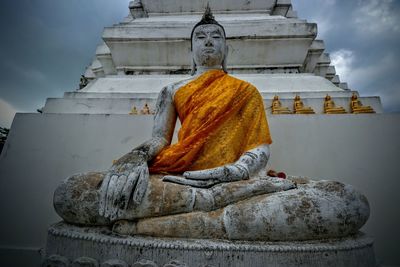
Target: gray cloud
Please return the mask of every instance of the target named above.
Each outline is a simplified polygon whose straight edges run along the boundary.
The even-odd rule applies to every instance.
[[[400,32],[400,18],[398,13],[399,11],[395,4],[393,0],[359,0],[357,5],[358,9],[353,13],[355,18],[355,23],[359,30],[359,33],[368,35],[371,34],[379,34],[387,32],[395,34]]]
[[[83,1],[79,0],[60,1],[48,0],[5,0],[0,11],[0,25],[2,25],[2,41],[0,47],[0,97],[3,101],[2,106],[8,104],[14,107],[17,111],[32,112],[43,106],[47,97],[61,97],[65,91],[71,91],[78,87],[80,74],[84,72],[86,66],[90,64],[95,52],[96,46],[101,40],[101,34],[104,27],[120,22],[128,13],[128,6],[129,0],[87,0]]]
[[[293,0],[294,7],[298,12],[299,17],[318,23],[319,32],[318,38],[325,40],[326,52],[330,52],[332,61],[338,64],[337,69],[342,81],[348,82],[351,89],[357,90],[363,95],[380,95],[385,112],[400,112],[400,76],[396,73],[399,67],[400,51],[400,37],[399,33],[400,17],[400,1],[388,0],[360,0],[356,1],[334,0],[327,1],[313,0]]]

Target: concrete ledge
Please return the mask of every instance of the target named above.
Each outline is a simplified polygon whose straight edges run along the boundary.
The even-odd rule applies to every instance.
[[[150,13],[156,13],[160,12],[164,13],[179,12],[204,12],[207,2],[205,1],[178,1],[146,0],[142,0],[143,5],[146,10]],[[266,0],[262,1],[258,0],[249,2],[244,0],[230,1],[222,0],[224,1],[220,1],[210,0],[209,3],[215,13],[216,12],[226,10],[236,10],[240,11],[245,10],[269,10],[273,9],[276,4],[276,1],[270,0]]]
[[[95,114],[129,114],[134,105],[137,109],[139,113],[146,103],[148,104],[151,111],[155,113],[156,105],[156,99],[150,94],[147,96],[140,96],[129,98],[124,98],[118,97],[118,93],[114,93],[115,98],[106,98],[102,97],[98,98],[86,98],[82,97],[76,98],[48,98],[42,111],[45,113],[72,113]],[[267,114],[271,114],[272,99],[275,94],[279,96],[283,107],[288,107],[293,113],[293,104],[296,93],[262,93],[264,100],[264,106]],[[307,98],[302,98],[302,100],[305,106],[310,106],[318,114],[323,114],[324,97],[326,96],[327,92],[319,92],[320,97]],[[364,105],[371,106],[376,113],[382,113],[382,106],[379,97],[360,97],[359,99]],[[350,96],[342,96],[338,97],[332,97],[332,99],[336,105],[344,108],[348,114],[350,111]],[[307,97],[307,93],[297,93],[302,97],[304,95]],[[95,93],[87,93],[92,95]],[[135,93],[130,94],[134,95]]]
[[[350,94],[349,92],[341,89],[325,78],[311,74],[289,74],[278,73],[274,74],[231,74],[237,78],[246,81],[252,84],[262,93],[297,93],[310,93],[311,96],[319,92],[326,92],[330,94],[336,92],[342,94]],[[162,88],[168,85],[191,78],[189,75],[134,75],[130,76],[112,76],[96,79],[83,89],[75,92],[74,97],[78,97],[82,92],[83,98],[85,93],[143,93],[147,94],[152,93],[159,93]]]

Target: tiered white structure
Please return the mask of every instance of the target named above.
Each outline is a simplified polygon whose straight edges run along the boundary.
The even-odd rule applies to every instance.
[[[130,14],[124,21],[111,27],[106,27],[102,37],[104,42],[98,46],[94,61],[85,73],[85,77],[91,82],[80,91],[66,92],[63,98],[48,99],[42,112],[52,113],[128,114],[134,105],[139,111],[147,102],[154,111],[155,99],[163,86],[186,78],[190,70],[191,57],[190,52],[190,35],[192,27],[200,18],[207,1],[162,1],[138,0],[130,3]],[[352,92],[345,83],[341,82],[332,65],[328,53],[324,53],[324,44],[322,40],[316,40],[317,32],[317,25],[298,18],[289,0],[223,1],[209,1],[217,20],[225,27],[229,47],[228,70],[232,74],[255,85],[263,95],[268,114],[273,95],[278,95],[284,106],[292,107],[295,94],[300,95],[305,105],[312,107],[316,113],[323,113],[324,97],[328,94],[332,97],[337,105],[342,106],[350,113],[349,105]],[[362,97],[363,104],[371,106],[379,114],[382,110],[379,97]]]

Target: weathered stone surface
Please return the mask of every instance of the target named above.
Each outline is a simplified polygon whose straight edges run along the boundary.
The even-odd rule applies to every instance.
[[[233,204],[221,209],[209,212],[196,212],[160,217],[142,219],[135,222],[122,222],[114,227],[114,231],[125,234],[137,234],[162,237],[200,238],[212,238],[238,240],[310,240],[348,236],[357,232],[365,223],[369,216],[369,205],[367,199],[350,185],[332,181],[301,181],[297,188],[272,194],[264,194]]]
[[[203,189],[163,182],[160,175],[152,176],[142,204],[129,210],[114,224],[113,231],[122,234],[132,235],[137,234],[162,237],[203,238],[212,238],[242,240],[306,240],[326,238],[342,237],[356,233],[365,223],[369,216],[369,207],[367,199],[350,185],[332,181],[310,181],[300,178],[287,179],[271,178],[261,178],[229,183],[223,183],[208,189]],[[80,175],[73,176],[70,181],[66,181],[55,193],[55,206],[58,213],[67,221],[74,223],[78,222],[88,225],[110,225],[111,221],[105,219],[98,214],[98,188],[104,173],[91,173],[88,180]],[[294,184],[298,184],[296,190]]]
[[[173,260],[163,266],[164,267],[187,267],[187,265],[176,260]]]
[[[127,237],[110,234],[107,227],[80,227],[60,223],[49,228],[46,253],[62,255],[72,261],[77,258],[90,256],[101,263],[110,259],[119,259],[134,266],[161,267],[178,261],[183,265],[190,267],[206,266],[235,267],[249,266],[254,267],[286,267],[290,266],[319,267],[376,267],[372,245],[373,240],[361,234],[340,239],[329,239],[325,240],[278,242],[242,241],[232,241],[197,239],[152,238],[143,236]]]
[[[307,184],[299,185],[297,189],[278,193],[267,196],[261,196],[255,197],[248,201],[244,201],[237,204],[228,206],[224,211],[224,225],[229,239],[266,240],[302,240],[317,239],[348,236],[357,232],[365,223],[368,219],[369,215],[369,205],[367,199],[350,185],[332,181],[312,181]]]
[[[158,267],[158,265],[152,261],[148,260],[141,260],[137,262],[136,262],[131,266],[133,267]]]
[[[294,183],[288,180],[284,180],[270,177],[263,177],[229,183],[222,183],[208,189],[196,188],[162,181],[162,175],[151,175],[149,180],[148,187],[144,196],[142,203],[138,206],[129,205],[125,213],[120,216],[117,220],[126,219],[131,220],[140,218],[162,216],[173,214],[184,213],[195,211],[212,211],[230,204],[253,196],[291,189],[295,187]],[[64,181],[56,190],[54,196],[54,207],[58,214],[66,221],[72,223],[78,223],[84,225],[110,225],[111,221],[99,215],[99,189],[105,174],[102,172],[93,172],[85,174],[77,174]]]
[[[113,260],[108,260],[104,262],[99,266],[101,267],[129,267],[129,265],[125,262],[121,260],[115,259],[111,259]]]
[[[109,223],[110,221],[99,215],[98,209],[99,203],[99,194],[98,190],[92,190],[99,188],[104,177],[104,173],[98,172],[91,172],[93,173],[79,174],[75,175],[63,181],[61,185],[57,188],[54,194],[53,205],[58,214],[63,214],[64,220],[81,224],[89,225],[104,225]]]
[[[69,265],[69,260],[65,257],[58,255],[50,255],[43,261],[42,266],[43,267],[68,267]]]
[[[96,259],[91,258],[87,257],[81,257],[76,259],[75,259],[72,264],[71,267],[98,267],[99,265]]]

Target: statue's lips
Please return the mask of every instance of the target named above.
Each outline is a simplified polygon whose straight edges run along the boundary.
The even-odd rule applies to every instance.
[[[202,49],[202,52],[205,53],[214,53],[215,51],[215,49],[211,48],[205,48],[207,49]]]

